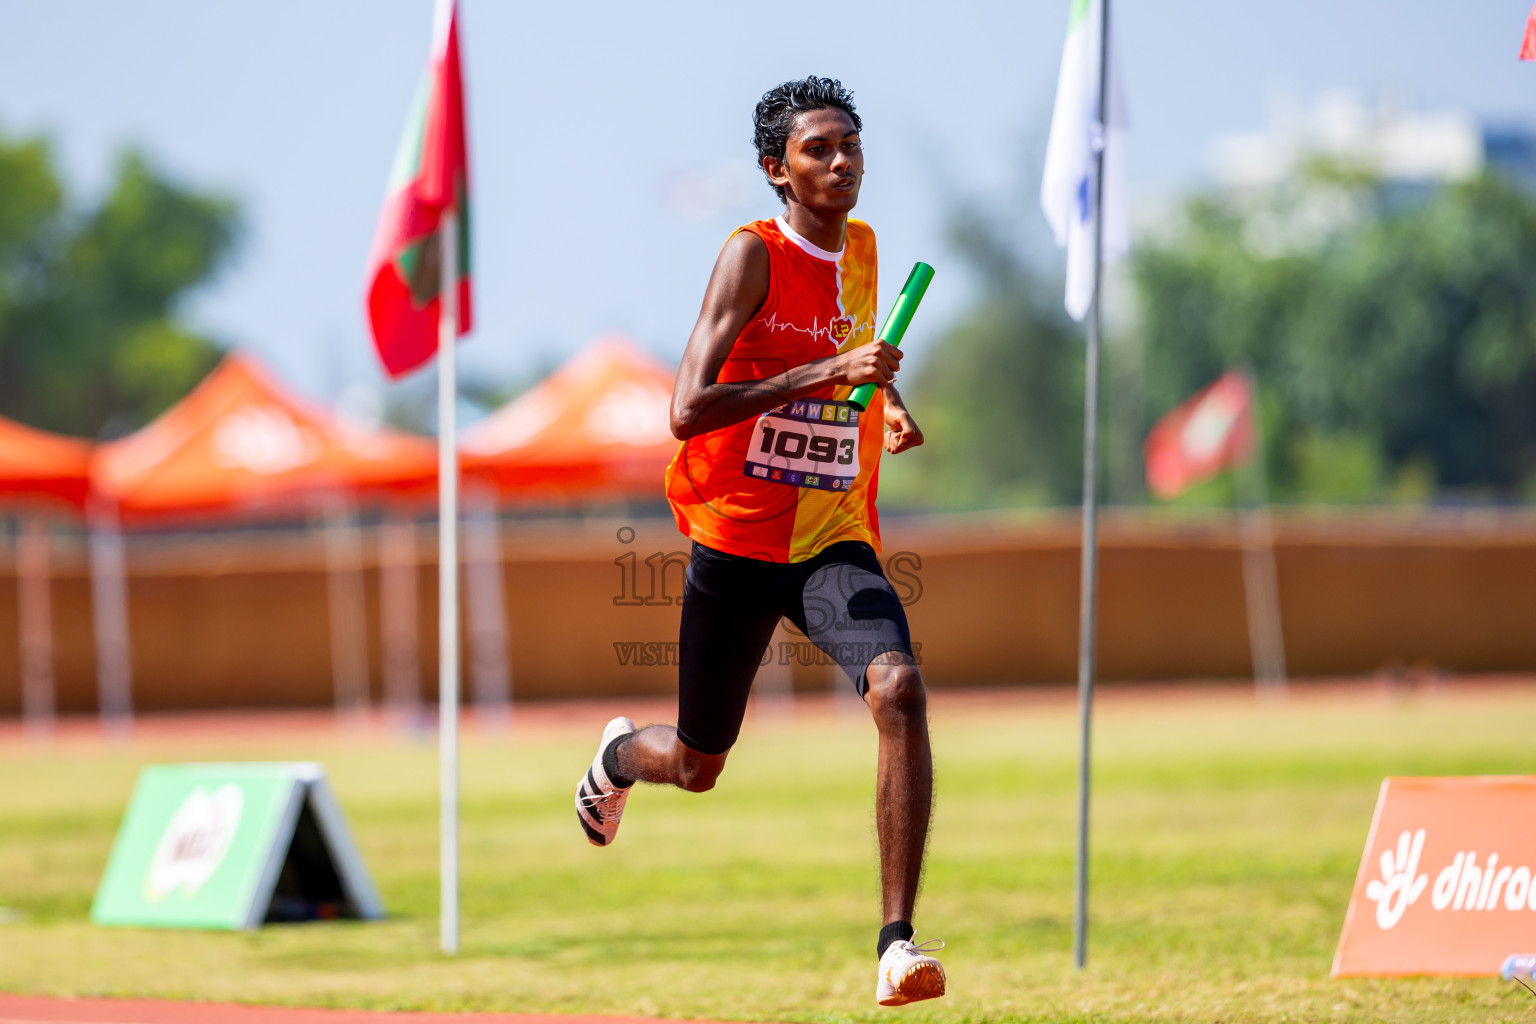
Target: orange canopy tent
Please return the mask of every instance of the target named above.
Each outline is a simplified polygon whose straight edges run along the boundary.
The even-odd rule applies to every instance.
[[[664,471],[679,446],[669,427],[674,372],[626,338],[611,335],[592,342],[541,383],[465,432],[461,445],[466,475],[493,480],[504,497],[570,499],[661,497]]]
[[[128,651],[126,572],[115,519],[145,521],[180,515],[218,516],[307,512],[332,496],[359,499],[419,495],[436,489],[436,450],[430,442],[393,431],[361,431],[292,396],[250,357],[231,353],[189,395],[139,432],[97,448],[92,461],[92,502],[101,512],[93,519],[93,562],[98,606],[98,648],[110,654],[99,658],[103,713],[125,721],[131,709],[131,663]],[[326,531],[337,705],[342,710],[366,706],[368,699],[366,634],[361,577],[361,550],[354,519],[344,507],[328,502],[337,524]]]
[[[0,417],[0,499],[8,501],[38,499],[60,500],[78,508],[83,506],[89,486],[89,466],[91,446],[89,442],[41,431]]]
[[[430,442],[397,432],[358,430],[289,394],[250,357],[231,353],[188,396],[139,432],[97,448],[92,468],[95,494],[112,502],[125,520],[180,514],[298,511],[312,497],[332,491],[368,498],[429,492],[436,486],[436,451]]]
[[[54,714],[53,634],[50,589],[50,543],[48,529],[43,519],[32,516],[24,521],[18,533],[15,564],[19,621],[21,708],[29,729],[44,734],[51,730]],[[0,502],[30,505],[49,503],[83,508],[89,487],[90,443],[30,428],[6,419],[0,419]]]

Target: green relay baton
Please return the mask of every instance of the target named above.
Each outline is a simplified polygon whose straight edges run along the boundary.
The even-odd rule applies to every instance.
[[[920,261],[915,263],[894,305],[878,335],[878,339],[899,348],[905,332],[934,275],[934,269],[929,265]],[[850,404],[861,411],[866,409],[876,388],[875,383],[860,385],[847,399]]]

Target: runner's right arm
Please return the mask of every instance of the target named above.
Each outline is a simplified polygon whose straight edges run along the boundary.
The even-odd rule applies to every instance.
[[[810,395],[830,385],[888,384],[893,381],[902,356],[901,350],[878,340],[851,350],[797,366],[783,373],[762,380],[721,383],[717,379],[742,329],[756,316],[769,292],[769,256],[763,241],[750,231],[740,231],[729,239],[721,252],[708,285],[698,321],[690,336],[674,387],[671,415],[672,433],[681,440],[750,419],[794,399]]]

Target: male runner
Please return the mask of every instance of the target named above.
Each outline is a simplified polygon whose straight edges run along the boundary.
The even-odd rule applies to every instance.
[[[876,247],[870,227],[848,216],[858,200],[864,161],[852,95],[835,80],[811,77],[773,88],[755,107],[755,141],[762,170],[786,207],[781,216],[744,225],[728,239],[717,260],[675,384],[671,429],[683,443],[666,474],[667,493],[679,527],[693,542],[681,614],[678,724],[636,728],[627,717],[610,721],[590,769],[577,786],[575,807],[589,842],[605,846],[614,839],[630,786],[637,780],[702,792],[712,789],[739,734],[753,678],[780,617],[785,617],[838,663],[870,708],[879,733],[876,809],[884,915],[878,942],[877,1001],[894,1006],[944,994],[946,976],[931,947],[913,945],[912,920],[930,818],[932,774],[924,685],[914,659],[904,610],[881,569],[875,495],[880,452],[900,453],[924,438],[892,385],[903,353],[876,339]],[[854,387],[871,382],[881,386],[863,413],[844,401]]]

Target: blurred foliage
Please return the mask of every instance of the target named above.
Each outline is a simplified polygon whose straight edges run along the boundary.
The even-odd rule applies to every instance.
[[[903,398],[925,434],[924,446],[882,463],[881,495],[894,503],[932,508],[969,508],[1003,505],[1039,506],[1079,500],[1082,482],[1082,411],[1084,362],[1081,329],[1065,316],[1058,287],[1040,276],[1005,235],[1005,228],[978,208],[962,208],[951,217],[949,235],[952,246],[982,286],[976,301],[902,381]]]
[[[1352,168],[1315,164],[1285,186],[1265,195],[1206,194],[1186,201],[1174,226],[1139,242],[1129,266],[1135,292],[1112,273],[1106,317],[1120,305],[1105,339],[1101,432],[1109,500],[1141,501],[1140,443],[1156,419],[1236,365],[1256,372],[1271,498],[1287,502],[1424,502],[1430,500],[1532,500],[1536,489],[1536,199],[1492,175],[1445,187],[1389,185]],[[928,437],[924,447],[882,466],[882,494],[899,504],[938,508],[1062,504],[1081,500],[1083,328],[1064,317],[1059,278],[1041,274],[1010,239],[1021,229],[974,206],[951,215],[950,240],[981,284],[976,301],[903,380],[905,396]],[[1221,477],[1189,489],[1179,504],[1231,504],[1235,482]],[[1060,265],[1054,250],[1041,265]]]
[[[69,201],[46,142],[36,139],[16,141],[0,137],[0,414],[29,424],[74,435],[112,436],[138,427],[185,394],[218,361],[219,349],[178,321],[178,305],[189,291],[211,279],[227,262],[240,233],[239,210],[231,199],[186,190],[167,180],[140,154],[129,152],[120,157],[113,184],[95,207],[77,210]]]
[[[1144,331],[1148,420],[1181,401],[1234,364],[1251,364],[1260,380],[1270,478],[1276,498],[1315,501],[1423,501],[1438,491],[1473,498],[1518,499],[1536,472],[1536,204],[1529,195],[1491,175],[1408,198],[1362,176],[1312,167],[1305,178],[1259,205],[1203,196],[1186,204],[1182,229],[1161,243],[1141,246],[1134,263]]]

